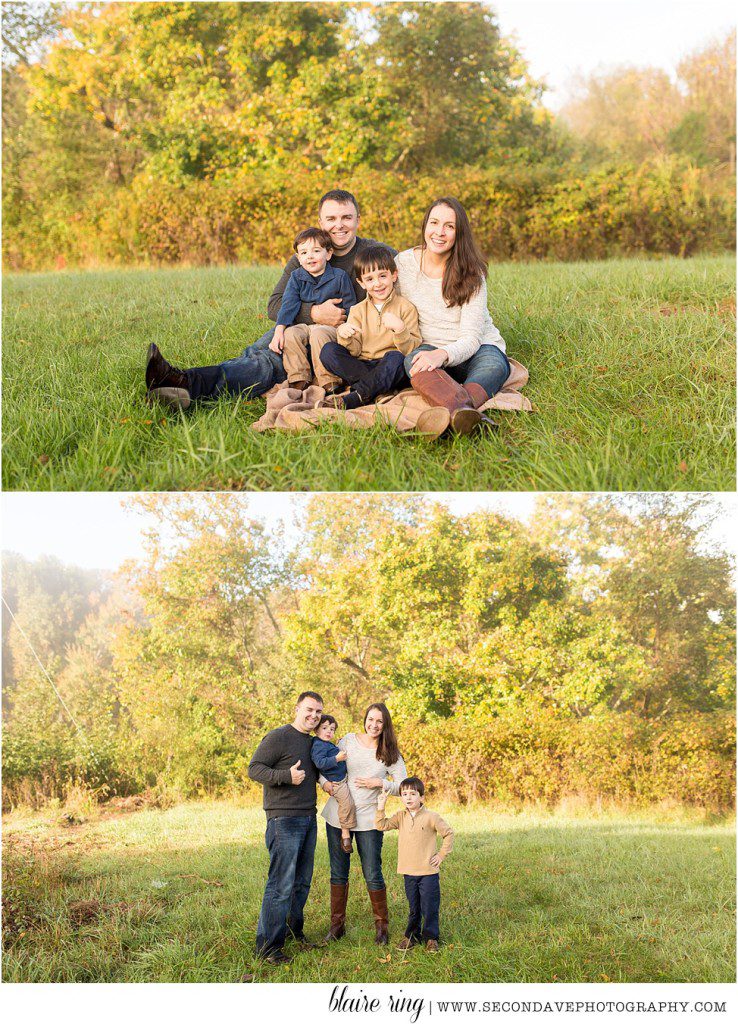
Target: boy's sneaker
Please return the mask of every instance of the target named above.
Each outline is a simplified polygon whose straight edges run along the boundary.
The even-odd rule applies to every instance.
[[[432,939],[428,939],[425,947],[427,952],[438,952],[439,948],[438,941]]]
[[[406,936],[397,944],[396,949],[403,951],[408,950],[418,944],[418,940],[413,937],[408,937]]]

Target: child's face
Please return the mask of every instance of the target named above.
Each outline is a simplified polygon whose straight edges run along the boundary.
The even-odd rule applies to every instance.
[[[316,736],[322,740],[329,742],[332,742],[334,736],[336,731],[336,724],[328,721],[325,721],[316,731]]]
[[[317,276],[323,273],[331,253],[331,249],[325,249],[316,239],[310,239],[299,244],[296,251],[297,257],[300,264],[308,273]]]
[[[414,789],[406,788],[402,788],[400,795],[405,806],[409,811],[414,812],[421,808],[422,802],[422,798],[418,792]]]
[[[376,302],[382,302],[388,298],[391,293],[398,275],[396,271],[375,268],[366,271],[358,281],[372,300]]]

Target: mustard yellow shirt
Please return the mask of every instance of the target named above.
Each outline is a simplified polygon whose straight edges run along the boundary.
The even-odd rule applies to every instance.
[[[398,862],[397,873],[418,876],[438,874],[440,870],[430,864],[431,857],[438,852],[444,860],[453,846],[453,831],[440,815],[427,809],[424,804],[414,816],[405,807],[387,819],[383,809],[377,809],[375,820],[375,827],[382,832],[398,828]],[[443,841],[439,852],[437,848],[437,836],[441,836]]]
[[[417,309],[409,300],[400,296],[394,288],[379,312],[369,296],[351,308],[346,323],[337,328],[337,340],[353,355],[362,359],[378,359],[388,352],[395,350],[407,355],[421,344],[421,340]],[[392,312],[401,318],[405,326],[403,331],[396,333],[383,324],[383,316],[388,312]],[[354,333],[349,338],[346,327],[354,328]]]

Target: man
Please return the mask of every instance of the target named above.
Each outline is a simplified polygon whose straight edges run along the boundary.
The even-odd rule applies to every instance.
[[[273,327],[243,352],[241,356],[212,366],[180,370],[170,365],[163,357],[155,344],[149,346],[146,372],[147,397],[187,409],[193,400],[219,397],[223,392],[235,395],[247,392],[249,398],[261,395],[286,378],[282,357],[268,348],[275,331]],[[372,239],[357,237],[360,215],[357,200],[350,192],[337,189],[328,192],[320,199],[318,210],[318,225],[329,234],[333,245],[332,266],[345,271],[352,280],[358,301],[362,301],[367,294],[357,282],[353,270],[355,257],[365,246],[378,244]],[[316,305],[302,304],[295,322],[301,324],[317,324],[336,328],[347,319],[337,298]],[[275,323],[291,272],[300,266],[294,254],[285,265],[282,276],[269,299],[267,309],[269,318]]]
[[[316,792],[318,773],[311,760],[312,732],[319,722],[324,703],[318,693],[307,691],[298,696],[293,723],[272,730],[264,737],[253,756],[248,769],[249,778],[263,785],[263,805],[267,819],[265,840],[270,859],[269,871],[257,927],[256,942],[257,954],[267,962],[276,965],[288,962],[283,949],[288,930],[297,941],[304,942],[304,908],[311,885],[317,833],[316,815],[317,811]]]

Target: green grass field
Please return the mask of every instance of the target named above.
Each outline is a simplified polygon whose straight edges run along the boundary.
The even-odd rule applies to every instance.
[[[396,874],[396,833],[386,837],[383,860],[389,888],[391,947],[373,945],[373,926],[356,856],[352,860],[347,934],[341,942],[297,954],[289,967],[270,968],[253,959],[253,939],[267,867],[262,810],[224,802],[181,805],[168,810],[93,816],[89,822],[62,828],[58,814],[11,814],[4,820],[3,979],[14,982],[232,982],[252,968],[261,982],[732,982],[735,978],[734,885],[734,830],[728,821],[711,822],[687,812],[593,813],[496,812],[482,807],[440,807],[456,831],[456,846],[442,872],[442,947],[436,957],[418,948],[402,954],[393,947],[404,931],[406,907],[401,879]],[[328,928],[328,864],[324,831],[320,827],[315,873],[306,913],[306,934],[319,940]]]
[[[271,325],[262,314],[278,268],[167,269],[6,276],[4,300],[4,487],[21,490],[253,489],[260,490],[734,490],[734,258],[726,256],[664,261],[628,260],[586,264],[509,264],[490,268],[490,306],[512,354],[529,367],[531,379],[526,391],[538,410],[535,414],[500,413],[498,436],[446,439],[435,445],[379,427],[363,432],[328,424],[310,435],[256,434],[249,425],[263,413],[264,401],[225,400],[181,413],[153,411],[144,404],[144,357],[151,340],[179,366],[200,365],[233,357]]]

